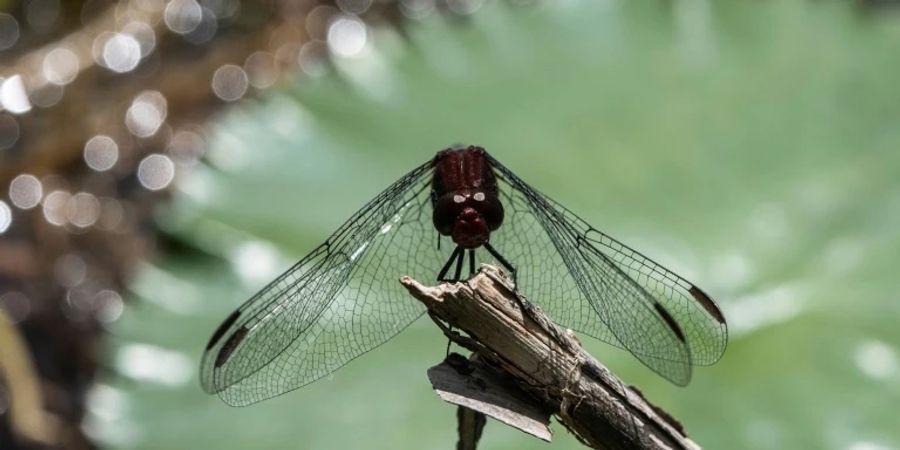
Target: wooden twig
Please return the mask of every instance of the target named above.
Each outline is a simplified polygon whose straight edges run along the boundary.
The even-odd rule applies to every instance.
[[[486,418],[484,414],[462,406],[458,406],[457,410],[458,430],[459,440],[457,444],[457,450],[476,450],[486,422]]]
[[[679,424],[666,413],[648,402],[637,390],[627,386],[584,350],[571,331],[558,327],[537,307],[532,305],[512,289],[508,280],[494,267],[484,265],[477,275],[465,282],[428,287],[408,277],[401,278],[401,282],[414,297],[426,305],[431,317],[468,334],[468,339],[479,344],[479,358],[505,373],[543,409],[554,412],[564,426],[590,447],[602,449],[700,449],[698,445],[688,438]],[[451,339],[458,338],[449,333]]]
[[[468,360],[462,355],[451,353],[442,363],[431,368],[427,372],[433,388],[440,398],[458,406],[459,438],[457,449],[476,449],[487,415],[505,424],[548,442],[552,439],[552,433],[549,427],[551,414],[535,403],[531,397],[515,384],[508,375],[481,361],[476,357],[478,353]],[[463,414],[464,410],[472,413]]]

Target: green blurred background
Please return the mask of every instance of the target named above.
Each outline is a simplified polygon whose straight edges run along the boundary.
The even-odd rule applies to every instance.
[[[870,14],[849,3],[825,1],[566,1],[515,6],[490,1],[462,19],[432,14],[397,28],[376,25],[367,29],[365,45],[300,74],[296,80],[239,104],[215,120],[205,161],[177,177],[172,201],[156,210],[155,219],[170,244],[155,261],[145,263],[130,286],[132,301],[112,328],[103,356],[118,375],[105,375],[88,396],[85,428],[108,449],[381,448],[385,449],[446,449],[456,441],[455,408],[436,398],[424,372],[443,358],[445,338],[427,319],[420,320],[392,341],[307,388],[250,407],[234,409],[203,393],[196,378],[199,359],[211,331],[236,306],[319,243],[372,196],[438,150],[457,143],[482,145],[520,176],[594,225],[701,285],[720,303],[730,324],[730,345],[719,364],[697,369],[691,385],[678,389],[622,351],[585,338],[587,350],[683,422],[692,439],[709,449],[826,449],[875,450],[900,448],[900,363],[898,357],[900,302],[897,278],[900,246],[900,18],[890,13]],[[551,445],[489,420],[482,443],[484,449],[582,448],[559,424]]]

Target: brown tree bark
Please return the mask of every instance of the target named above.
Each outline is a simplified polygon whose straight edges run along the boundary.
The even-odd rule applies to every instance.
[[[480,360],[508,375],[520,389],[530,394],[535,404],[557,416],[563,424],[585,444],[597,449],[674,449],[693,450],[701,448],[689,439],[679,423],[668,414],[650,403],[635,388],[628,386],[584,350],[572,332],[556,325],[537,307],[528,303],[494,267],[484,266],[476,276],[465,282],[427,287],[405,276],[401,282],[415,298],[427,306],[430,315],[453,341],[476,352]],[[467,337],[450,331],[451,327],[465,332]]]

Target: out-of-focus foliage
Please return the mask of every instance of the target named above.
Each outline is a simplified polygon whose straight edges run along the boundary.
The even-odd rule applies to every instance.
[[[177,243],[164,261],[143,271],[132,290],[141,301],[119,320],[108,358],[123,376],[106,380],[91,396],[89,426],[113,448],[410,448],[448,448],[455,439],[455,410],[433,395],[423,371],[443,357],[445,339],[424,319],[387,344],[308,388],[249,408],[235,410],[200,392],[195,370],[208,335],[230,310],[322,240],[358,207],[409,168],[452,143],[479,143],[534,185],[593,223],[705,287],[722,304],[733,330],[730,346],[719,365],[699,369],[689,388],[672,387],[623,352],[588,340],[589,350],[683,421],[692,437],[707,448],[876,449],[900,447],[896,420],[900,398],[897,346],[900,337],[896,274],[900,252],[900,104],[897,100],[900,45],[897,20],[862,16],[840,2],[570,2],[511,9],[493,2],[461,23],[430,16],[408,27],[409,43],[389,29],[369,29],[367,46],[357,55],[337,60],[326,75],[306,78],[222,118],[205,164],[179,180],[175,206],[159,213],[160,222]],[[485,431],[484,448],[551,448],[491,421]],[[581,448],[561,427],[552,448]]]

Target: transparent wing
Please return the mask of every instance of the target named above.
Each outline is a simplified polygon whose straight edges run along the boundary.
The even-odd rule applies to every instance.
[[[712,300],[694,285],[644,256],[595,229],[562,206],[535,190],[500,163],[492,159],[499,176],[509,189],[501,189],[508,218],[491,239],[492,244],[515,265],[520,289],[560,324],[628,350],[651,369],[678,385],[688,384],[691,376],[691,365],[715,363],[724,351],[727,340],[727,326],[721,312]]]
[[[430,162],[413,170],[376,197],[346,222],[324,243],[255,295],[224,321],[211,338],[201,362],[201,383],[206,392],[218,394],[226,403],[237,406],[251,404],[304,386],[336,370],[351,360],[383,343],[401,331],[424,312],[424,307],[404,293],[397,279],[406,274],[423,279],[432,279],[443,260],[437,248],[436,233],[431,222],[430,187],[432,168]]]

